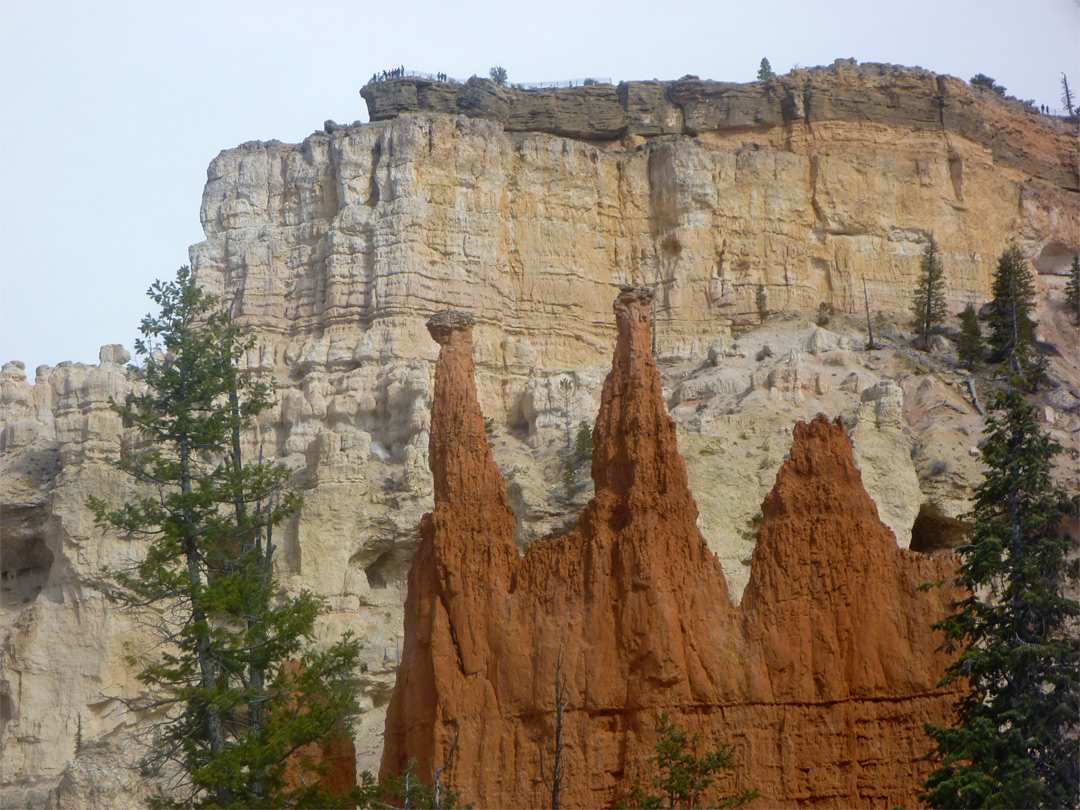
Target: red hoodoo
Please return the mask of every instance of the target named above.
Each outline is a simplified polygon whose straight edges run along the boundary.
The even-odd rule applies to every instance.
[[[430,333],[442,347],[436,369],[430,452],[436,507],[422,522],[422,542],[409,575],[403,656],[386,721],[383,773],[403,770],[411,756],[419,758],[422,779],[442,765],[456,732],[458,745],[443,778],[484,807],[542,807],[551,803],[541,775],[540,749],[550,770],[553,747],[555,668],[561,646],[569,700],[564,716],[562,806],[611,807],[624,795],[652,752],[659,713],[712,741],[738,744],[738,769],[721,788],[760,788],[759,806],[913,806],[928,768],[921,758],[929,748],[921,724],[946,719],[953,694],[935,687],[945,665],[930,624],[945,613],[952,592],[916,593],[915,585],[947,576],[955,562],[900,550],[862,486],[842,424],[821,417],[796,427],[794,446],[762,508],[765,516],[743,605],[732,607],[721,568],[696,527],[697,512],[651,350],[650,290],[625,286],[614,303],[619,336],[594,433],[593,476],[597,490],[574,532],[534,544],[522,559],[513,543],[514,522],[475,395],[470,316],[444,312],[429,321]]]

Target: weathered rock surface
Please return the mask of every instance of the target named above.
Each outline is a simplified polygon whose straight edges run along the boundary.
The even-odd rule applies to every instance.
[[[1012,235],[1046,276],[1062,272],[1078,248],[1077,141],[1065,124],[952,79],[915,69],[845,65],[796,73],[773,84],[729,85],[695,80],[621,85],[627,99],[676,98],[694,127],[607,140],[585,140],[577,123],[545,130],[568,107],[604,119],[584,98],[617,96],[616,88],[586,87],[555,91],[518,91],[481,80],[442,89],[474,100],[472,118],[440,103],[400,102],[383,116],[376,103],[425,85],[405,78],[368,86],[374,123],[315,133],[302,144],[250,143],[220,154],[210,168],[201,214],[208,239],[191,251],[199,280],[232,301],[244,323],[275,337],[266,364],[308,370],[347,371],[370,362],[432,360],[422,323],[443,305],[465,309],[477,316],[478,382],[490,416],[512,427],[529,425],[517,393],[533,371],[603,368],[612,347],[605,316],[611,283],[649,283],[658,289],[658,349],[667,360],[703,359],[718,329],[755,323],[755,287],[763,282],[771,310],[814,309],[824,301],[842,312],[861,313],[864,276],[873,308],[906,319],[920,252],[931,230],[942,248],[950,309],[986,300],[996,259]],[[522,114],[519,130],[472,97],[481,91],[503,103],[541,104],[543,115]],[[782,125],[783,82],[799,82],[803,114]],[[941,126],[941,85],[962,116],[952,128]],[[750,100],[777,109],[774,118],[742,111]],[[663,104],[647,116],[665,120]]]
[[[593,493],[582,463],[569,493],[564,485],[566,430],[595,419],[614,341],[609,310],[612,284],[654,284],[662,392],[676,423],[703,537],[720,560],[733,601],[744,593],[762,520],[760,507],[792,445],[792,425],[821,411],[843,415],[864,484],[899,543],[935,553],[956,543],[972,482],[978,479],[980,423],[961,373],[941,357],[912,352],[893,323],[905,322],[923,241],[932,230],[945,256],[950,310],[986,300],[995,259],[1013,234],[1038,272],[1039,337],[1059,348],[1041,410],[1056,438],[1073,447],[1080,428],[1080,345],[1060,301],[1080,226],[1075,177],[1077,147],[1056,121],[946,77],[945,127],[930,125],[938,80],[921,71],[843,62],[824,70],[797,71],[769,85],[733,85],[689,79],[522,94],[477,80],[461,102],[457,86],[422,87],[389,118],[366,125],[327,126],[300,144],[250,143],[221,153],[209,168],[202,212],[206,240],[190,251],[200,283],[219,294],[259,340],[247,364],[276,385],[279,401],[247,439],[249,453],[289,465],[306,507],[281,533],[280,576],[287,589],[313,588],[332,605],[318,632],[326,642],[351,629],[365,641],[364,712],[355,742],[359,768],[376,768],[381,758],[383,720],[402,647],[402,607],[421,516],[432,507],[433,483],[428,467],[434,345],[423,327],[433,312],[452,305],[474,317],[477,386],[495,459],[506,478],[519,550],[568,532]],[[0,806],[56,803],[141,807],[147,780],[136,770],[108,773],[139,761],[133,731],[146,727],[115,698],[138,695],[123,643],[146,649],[136,627],[89,588],[99,569],[137,556],[138,544],[96,528],[85,505],[89,494],[122,503],[130,483],[107,463],[135,439],[108,406],[138,383],[122,347],[104,347],[99,366],[65,363],[31,372],[12,361],[0,375]],[[863,352],[862,277],[888,338],[881,351]],[[764,283],[774,318],[757,327],[756,284]],[[822,331],[805,320],[825,300],[838,312]],[[1066,457],[1061,481],[1075,488],[1078,460]],[[894,424],[896,394],[888,380],[902,390],[901,422]],[[87,754],[74,754],[80,721]]]
[[[863,488],[842,423],[831,424],[822,417],[796,426],[793,448],[763,506],[764,519],[742,607],[732,606],[721,567],[696,528],[697,511],[661,392],[660,376],[651,349],[651,291],[626,286],[615,303],[619,337],[597,420],[592,470],[596,493],[570,534],[537,543],[519,558],[501,474],[490,451],[473,381],[471,326],[456,314],[429,325],[442,350],[437,364],[430,456],[435,485],[435,511],[424,518],[422,542],[410,572],[403,657],[387,716],[383,771],[397,772],[415,755],[424,774],[443,763],[454,739],[455,752],[445,776],[485,806],[542,806],[546,799],[538,751],[552,748],[556,662],[569,690],[563,735],[565,806],[609,806],[622,796],[650,753],[654,725],[662,710],[695,732],[741,745],[735,785],[760,787],[763,806],[891,806],[915,803],[926,772],[922,723],[945,721],[953,695],[936,687],[946,662],[928,625],[945,614],[953,592],[916,593],[916,585],[946,576],[956,561],[947,555],[934,559],[900,549]]]
[[[155,644],[133,617],[108,604],[92,587],[102,567],[119,568],[142,553],[139,543],[96,528],[86,502],[91,494],[120,505],[130,496],[130,481],[111,464],[135,438],[109,406],[110,397],[121,401],[137,384],[137,374],[123,366],[129,356],[118,347],[103,347],[100,366],[72,364],[38,368],[35,384],[30,386],[20,365],[6,364],[0,378],[0,502],[2,506],[0,606],[0,804],[6,807],[69,806],[142,807],[153,783],[138,767],[144,750],[135,732],[146,730],[146,720],[128,711],[123,703],[143,693],[125,656],[146,654]],[[293,482],[307,490],[307,509],[282,531],[279,575],[286,588],[315,590],[329,602],[333,612],[319,623],[320,637],[331,642],[349,628],[365,639],[364,714],[355,747],[359,756],[376,763],[381,751],[382,714],[396,663],[404,582],[429,477],[414,480],[406,453],[394,464],[379,457],[376,441],[362,430],[333,431],[319,379],[310,379],[305,386],[285,391],[279,411],[248,440],[251,453],[263,452],[295,466]],[[386,409],[387,387],[399,419],[408,420],[410,402],[429,386],[429,372],[395,368],[376,384]],[[306,439],[297,453],[276,438],[281,427]],[[77,757],[75,741],[79,733],[90,748]],[[357,757],[352,755],[347,768],[353,774]]]
[[[689,76],[674,82],[627,82],[557,89],[520,89],[500,86],[477,76],[462,84],[407,77],[367,84],[362,90],[371,121],[389,120],[404,113],[453,113],[494,120],[511,132],[545,132],[570,138],[608,140],[627,135],[698,135],[704,132],[836,123],[874,123],[890,127],[956,134],[985,146],[996,162],[1076,191],[1080,189],[1074,127],[1063,121],[1050,125],[1056,135],[1048,140],[1029,137],[1029,131],[1001,125],[1008,119],[1035,120],[1043,117],[1035,110],[1015,100],[1006,103],[996,95],[954,77],[938,75],[927,70],[839,59],[827,68],[798,69],[766,81],[743,84],[719,82]]]

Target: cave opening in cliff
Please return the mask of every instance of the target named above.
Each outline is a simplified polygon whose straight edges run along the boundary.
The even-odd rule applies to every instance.
[[[1032,263],[1036,270],[1041,274],[1066,275],[1073,259],[1077,254],[1077,248],[1067,245],[1063,241],[1052,240],[1033,258]]]
[[[970,525],[960,520],[946,516],[937,505],[929,502],[922,505],[912,528],[910,549],[931,556],[936,556],[941,553],[952,550],[964,543],[970,531]]]
[[[384,589],[388,586],[384,571],[390,560],[391,552],[385,552],[364,569],[369,585],[372,589]]]
[[[357,566],[362,570],[369,589],[374,592],[389,591],[377,599],[394,598],[393,593],[405,587],[412,556],[410,549],[401,548],[388,539],[377,539],[369,542],[349,559],[350,566]]]
[[[48,548],[41,530],[41,516],[38,509],[17,509],[4,510],[5,531],[0,538],[0,606],[17,610],[23,606],[36,600],[47,584],[54,560],[53,554]]]

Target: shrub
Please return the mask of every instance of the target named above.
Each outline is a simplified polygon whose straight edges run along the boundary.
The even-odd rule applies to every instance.
[[[971,85],[989,89],[1000,95],[1004,95],[1006,91],[1005,87],[997,83],[993,78],[979,72],[969,80]]]

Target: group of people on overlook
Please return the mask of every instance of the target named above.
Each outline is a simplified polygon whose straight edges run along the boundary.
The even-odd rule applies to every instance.
[[[385,70],[380,73],[374,73],[371,79],[372,83],[383,81],[394,78],[399,78],[405,76],[405,70],[403,66],[401,66],[389,70]]]

